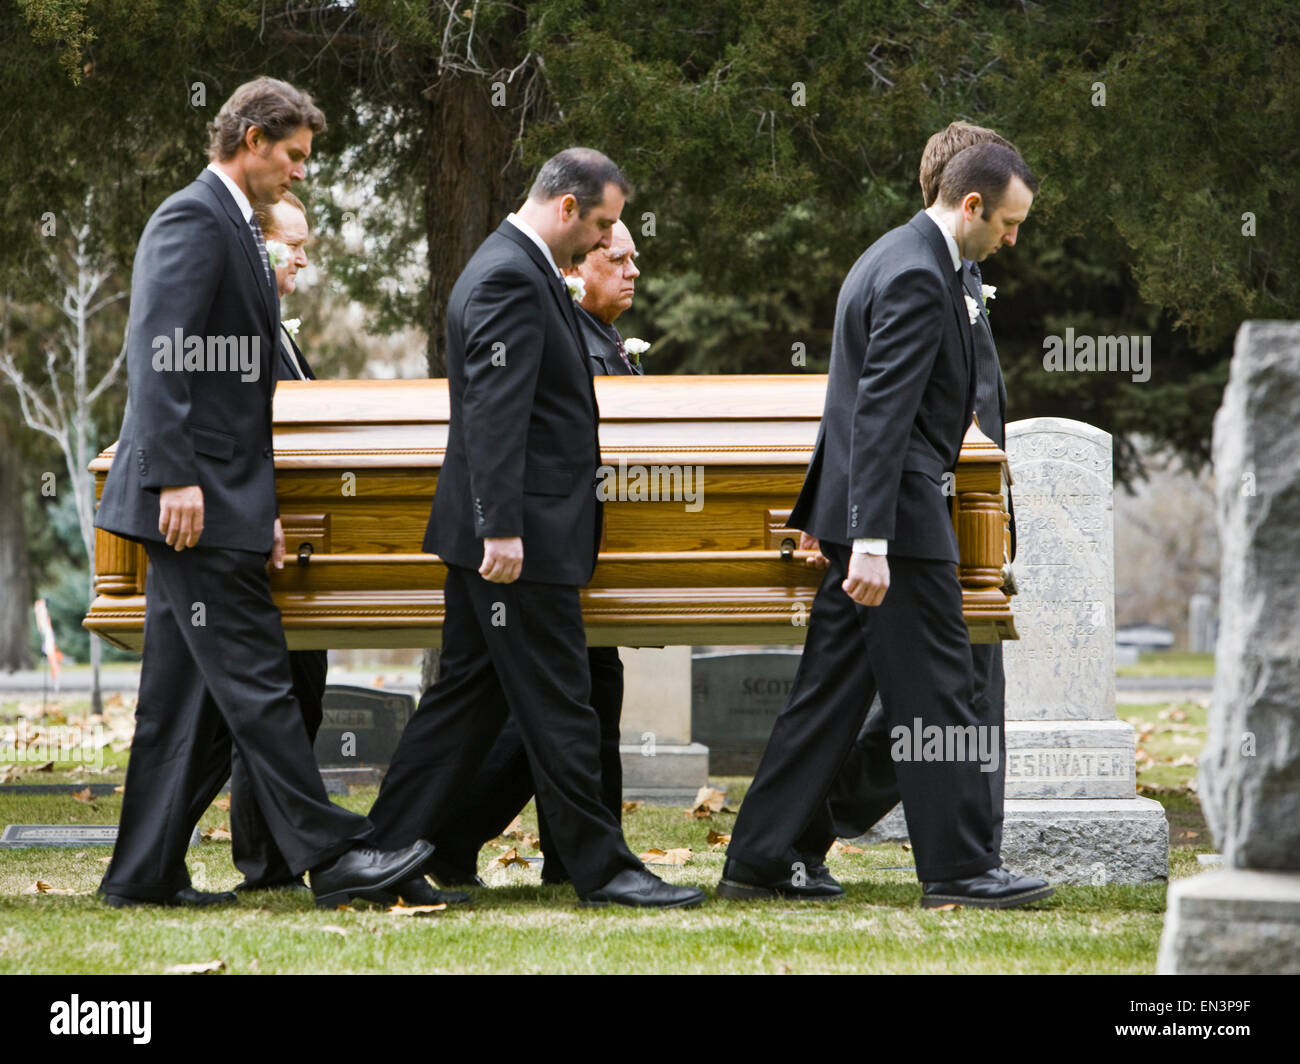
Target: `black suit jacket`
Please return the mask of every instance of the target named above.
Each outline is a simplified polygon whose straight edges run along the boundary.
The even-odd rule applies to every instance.
[[[579,304],[575,304],[575,310],[585,351],[589,361],[589,369],[593,376],[606,375],[643,375],[643,367],[635,363],[625,363],[618,350],[617,332],[615,326],[605,323],[589,312]]]
[[[975,412],[978,417],[981,430],[1001,448],[1005,449],[1005,430],[1007,395],[989,319],[980,288],[980,283],[968,266],[964,266],[962,274],[965,291],[984,308],[973,328],[976,373],[979,382],[976,388]],[[1012,491],[1007,487],[1007,500],[1010,523],[1010,560],[1015,559],[1016,535]]]
[[[825,406],[813,459],[788,524],[830,543],[848,544],[857,538],[885,538],[890,555],[959,562],[944,474],[954,471],[974,403],[973,340],[960,280],[938,226],[922,210],[908,223],[883,235],[854,263],[838,296]]]
[[[274,366],[278,356],[279,310],[273,275],[268,282],[253,235],[225,185],[206,169],[192,184],[168,198],[149,219],[137,249],[133,269],[127,347],[128,401],[116,451],[97,514],[97,526],[134,540],[164,540],[158,529],[160,488],[198,484],[204,492],[204,530],[198,545],[267,552],[271,548],[276,507],[271,425]],[[250,369],[216,368],[239,358],[241,347]],[[182,347],[181,369],[169,364],[168,355]]]
[[[450,412],[447,449],[434,497],[423,547],[450,564],[476,570],[481,563],[484,537],[523,537],[523,580],[570,585],[587,584],[594,570],[601,518],[595,487],[599,455],[596,400],[571,296],[536,245],[507,220],[479,246],[454,286],[448,303],[446,341]]]
[[[277,354],[275,374],[277,380],[299,380],[303,379],[295,369],[291,359],[296,360],[307,380],[317,379],[315,375],[294,339],[282,325],[279,332],[281,341],[277,346]]]

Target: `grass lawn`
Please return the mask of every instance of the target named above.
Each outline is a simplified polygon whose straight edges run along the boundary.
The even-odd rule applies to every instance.
[[[1195,653],[1187,651],[1145,651],[1140,653],[1137,664],[1118,666],[1115,670],[1117,676],[1134,677],[1214,677],[1215,657],[1213,653]]]
[[[362,905],[353,910],[316,911],[309,897],[249,896],[238,907],[203,913],[152,908],[112,911],[92,897],[109,855],[108,848],[0,850],[0,973],[162,973],[171,966],[220,962],[225,972],[800,973],[823,972],[932,973],[1148,973],[1153,971],[1166,898],[1166,885],[1059,887],[1054,898],[1034,909],[1006,912],[922,911],[910,853],[900,845],[878,845],[830,857],[831,869],[846,887],[846,898],[834,903],[735,903],[712,898],[698,909],[663,913],[580,909],[570,887],[541,887],[537,866],[493,864],[492,859],[509,848],[534,857],[535,813],[530,805],[516,834],[485,847],[482,871],[491,888],[475,891],[474,905],[414,918]],[[1171,820],[1171,876],[1196,874],[1195,854],[1213,849],[1190,785],[1195,768],[1180,759],[1197,754],[1205,733],[1204,709],[1188,706],[1119,706],[1119,717],[1133,721],[1140,734],[1139,787],[1165,804]],[[690,849],[686,864],[653,869],[667,879],[712,889],[721,873],[724,848],[708,843],[709,831],[729,833],[735,815],[723,812],[699,821],[682,809],[642,806],[624,814],[625,829],[633,851]],[[1,793],[0,823],[115,823],[121,799],[115,795],[84,801],[71,796]],[[210,840],[192,849],[188,864],[197,887],[227,889],[241,878],[230,861],[229,841]],[[20,782],[112,781],[114,773],[65,779],[61,763],[42,773],[22,773]],[[340,803],[364,813],[374,799],[374,789],[358,789]],[[728,805],[737,808],[749,780],[724,779]],[[228,814],[214,805],[200,827],[219,828]],[[0,725],[10,723],[17,706],[0,706]]]

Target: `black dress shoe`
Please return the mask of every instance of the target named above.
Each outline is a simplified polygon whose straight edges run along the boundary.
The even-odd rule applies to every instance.
[[[433,888],[422,875],[416,875],[396,883],[387,889],[367,892],[355,895],[367,900],[388,906],[396,905],[400,902],[409,907],[415,906],[450,905],[466,904],[471,901],[470,895],[462,891],[450,890],[445,891]]]
[[[629,868],[621,871],[595,892],[582,896],[582,904],[586,906],[602,906],[610,903],[636,907],[667,908],[690,907],[700,904],[705,898],[704,893],[696,888],[675,885],[664,882],[644,868],[636,869]]]
[[[801,873],[775,879],[765,878],[738,861],[728,860],[717,890],[718,896],[734,900],[750,900],[779,898],[820,901],[833,900],[843,896],[844,891],[825,865],[815,865]]]
[[[242,881],[233,888],[235,893],[243,893],[258,891],[306,892],[310,890],[306,883],[300,878],[285,879],[270,881],[251,882],[246,879]]]
[[[326,908],[333,908],[345,903],[351,894],[363,895],[367,892],[382,890],[408,878],[427,860],[433,849],[432,844],[424,840],[418,841],[398,851],[384,851],[365,846],[356,846],[334,859],[311,870],[311,886],[315,894],[317,905]]]
[[[466,886],[486,888],[487,884],[477,873],[472,864],[467,869],[440,861],[436,855],[426,861],[422,869],[423,873],[431,877],[442,887],[455,887]]]
[[[923,883],[922,907],[933,908],[950,905],[985,908],[1009,908],[1025,905],[1051,897],[1055,891],[1045,879],[1019,876],[1001,866],[975,876],[956,880]]]
[[[120,908],[145,905],[153,905],[171,907],[189,907],[200,908],[236,904],[239,898],[232,892],[203,892],[187,886],[165,899],[144,899],[108,893],[102,894],[103,901],[112,908]]]

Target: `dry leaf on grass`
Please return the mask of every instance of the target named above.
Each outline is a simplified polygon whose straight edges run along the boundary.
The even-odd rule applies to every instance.
[[[832,843],[830,852],[838,855],[861,854],[867,852],[863,849],[837,840]]]
[[[53,772],[54,761],[49,761],[30,769],[31,772]]]
[[[689,816],[698,819],[708,819],[715,813],[726,813],[731,814],[735,811],[725,807],[725,792],[709,786],[702,786],[697,793],[688,812]]]
[[[955,903],[949,903],[943,905],[931,907],[929,911],[940,912],[952,911],[961,907]]]
[[[332,925],[324,925],[319,929],[322,931],[332,933],[346,937],[348,933],[346,929],[338,925],[330,924]]]
[[[229,811],[231,804],[231,799],[229,795],[225,795],[216,799],[213,804],[216,808],[222,811]]]
[[[652,848],[639,855],[640,860],[646,863],[664,864],[676,866],[681,866],[688,862],[693,854],[689,848],[674,848],[666,851],[658,848]]]
[[[522,831],[522,822],[521,817],[517,815],[501,833],[500,837],[514,837]]]
[[[632,813],[642,808],[645,803],[641,800],[626,800],[622,802],[622,813]]]
[[[125,785],[118,785],[114,787],[114,794],[125,794]]]
[[[165,969],[165,974],[208,974],[225,970],[224,962],[218,959],[213,961],[171,965]]]
[[[218,841],[231,841],[232,835],[228,823],[223,822],[220,826],[204,829],[201,833],[202,840],[207,842]]]
[[[503,867],[508,867],[513,864],[518,864],[525,867],[529,867],[528,861],[519,855],[517,849],[512,848],[495,858],[493,863],[497,864]]]
[[[73,800],[86,804],[93,804],[95,799],[91,788],[88,786],[83,789],[72,794]]]
[[[710,846],[716,848],[722,847],[728,845],[731,840],[731,835],[722,833],[710,828],[707,837],[707,841]]]
[[[423,916],[446,910],[448,905],[444,904],[414,906],[394,905],[387,910],[390,915],[405,916]]]

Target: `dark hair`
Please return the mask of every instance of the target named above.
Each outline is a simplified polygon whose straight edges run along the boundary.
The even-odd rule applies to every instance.
[[[306,220],[307,214],[304,204],[292,191],[286,191],[276,203],[259,202],[253,205],[253,210],[264,236],[281,233],[279,224],[274,214],[274,208],[279,204],[283,204],[299,211]]]
[[[993,143],[981,143],[964,149],[956,154],[943,169],[939,185],[939,201],[946,206],[956,206],[968,193],[977,192],[981,198],[983,219],[988,220],[1000,204],[1013,176],[1019,178],[1033,194],[1039,189],[1039,181],[1015,149]]]
[[[283,81],[268,77],[260,77],[240,85],[225,102],[209,126],[209,158],[223,162],[234,157],[249,128],[258,127],[273,141],[280,141],[292,135],[302,126],[307,126],[317,135],[326,129],[325,117],[310,95]]]
[[[619,167],[601,152],[586,147],[573,147],[565,150],[550,158],[540,169],[529,192],[529,198],[543,203],[565,194],[573,194],[577,200],[580,216],[585,216],[589,210],[603,202],[607,184],[615,184],[627,199],[631,194],[631,187]]]
[[[960,121],[954,121],[943,130],[932,135],[926,143],[920,163],[919,176],[924,206],[930,207],[938,197],[940,177],[948,162],[957,154],[966,148],[979,143],[995,143],[1014,149],[1014,145],[993,130]]]

